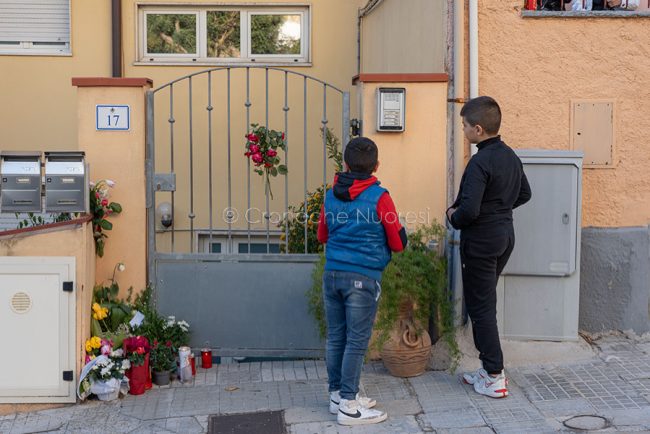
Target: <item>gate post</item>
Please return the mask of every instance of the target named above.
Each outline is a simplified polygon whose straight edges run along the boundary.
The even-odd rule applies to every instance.
[[[132,286],[136,293],[145,288],[147,281],[147,220],[145,163],[146,113],[145,92],[151,88],[152,80],[145,78],[72,78],[72,85],[77,87],[78,123],[78,137],[79,149],[84,151],[90,167],[89,174],[91,180],[110,179],[117,183],[111,194],[111,199],[124,207],[122,213],[109,220],[115,225],[112,230],[107,232],[108,237],[102,258],[97,258],[96,275],[97,283],[106,283],[112,276],[115,265],[121,261],[127,266],[125,271],[115,276],[122,290],[120,295],[124,295],[126,289]],[[105,117],[111,113],[119,115],[110,119]],[[128,107],[128,123],[124,123],[127,112]]]

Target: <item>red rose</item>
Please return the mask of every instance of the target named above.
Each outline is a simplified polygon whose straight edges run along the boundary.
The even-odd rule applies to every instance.
[[[95,196],[98,200],[100,198],[100,194],[97,192],[96,191]]]
[[[142,347],[138,347],[136,351],[136,353],[140,354],[144,354],[145,352],[144,348]]]
[[[283,133],[282,133],[281,138],[284,142],[285,136],[285,134]]]
[[[269,168],[273,166],[273,164],[271,163],[266,162],[264,165],[265,165],[265,167]]]
[[[275,157],[277,155],[277,151],[276,151],[273,149],[269,149],[266,153],[267,156],[270,157]]]
[[[245,152],[245,154],[243,154],[247,157],[250,157],[251,154],[252,156],[251,152]]]
[[[101,205],[105,207],[106,206],[108,205],[108,201],[107,199],[103,199],[101,202]]]
[[[169,340],[164,344],[168,347],[171,347],[172,346],[172,342]]]
[[[263,157],[259,152],[254,154],[253,154],[251,158],[254,163],[258,163],[258,164],[263,162]]]
[[[250,141],[256,143],[257,143],[259,139],[257,135],[253,133],[251,133],[246,136],[246,138]]]
[[[252,154],[258,153],[260,152],[260,148],[259,145],[250,145],[249,148],[249,152]]]

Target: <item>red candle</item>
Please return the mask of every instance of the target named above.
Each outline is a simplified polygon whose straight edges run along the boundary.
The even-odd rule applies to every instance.
[[[202,367],[206,369],[212,367],[212,352],[211,350],[207,348],[203,348],[201,351]]]
[[[192,375],[196,375],[196,371],[195,358],[194,354],[190,354],[189,358],[191,366],[192,371]]]

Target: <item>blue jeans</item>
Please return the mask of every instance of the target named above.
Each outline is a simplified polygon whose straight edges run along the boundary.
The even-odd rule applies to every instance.
[[[323,294],[327,326],[326,362],[329,380],[329,392],[340,390],[340,395],[343,399],[354,400],[358,391],[361,370],[371,334],[381,290],[379,283],[373,279],[357,273],[338,271],[325,271],[323,277]]]

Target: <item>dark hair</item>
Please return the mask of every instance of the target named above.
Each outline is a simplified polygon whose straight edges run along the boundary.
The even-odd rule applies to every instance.
[[[466,103],[461,110],[460,115],[465,118],[466,122],[472,126],[480,125],[487,134],[496,134],[499,132],[501,121],[501,111],[497,102],[492,98],[488,96],[481,96],[470,100]]]
[[[374,170],[377,164],[378,158],[378,149],[375,143],[367,137],[356,137],[348,142],[344,154],[344,160],[351,172],[357,172],[371,174]]]

